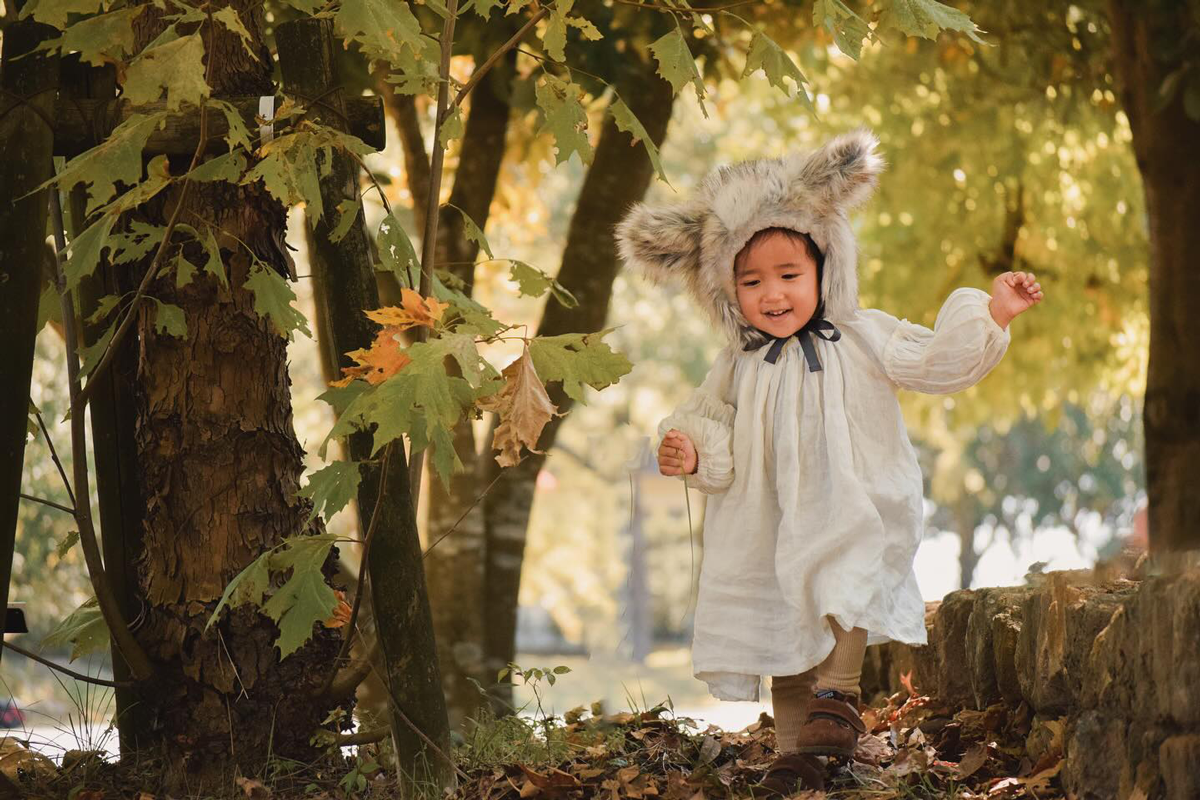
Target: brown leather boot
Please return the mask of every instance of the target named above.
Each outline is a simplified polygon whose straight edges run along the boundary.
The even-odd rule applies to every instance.
[[[759,785],[766,791],[765,797],[784,797],[793,793],[799,789],[824,790],[824,767],[815,756],[796,753],[788,753],[777,758],[768,769]]]
[[[859,736],[866,732],[865,726],[857,709],[857,697],[832,690],[820,691],[808,705],[806,720],[798,735],[798,752],[802,754],[834,756],[848,758],[853,756]]]

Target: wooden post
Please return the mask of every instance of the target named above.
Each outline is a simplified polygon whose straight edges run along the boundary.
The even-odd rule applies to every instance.
[[[52,176],[54,94],[58,81],[58,57],[34,52],[40,43],[59,34],[54,28],[29,21],[16,21],[5,27],[0,64],[0,187],[0,290],[0,373],[0,488],[0,609],[7,608],[27,427],[27,419],[39,297],[46,254],[45,236],[48,211],[47,192],[29,193]]]
[[[400,773],[421,782],[432,780],[445,787],[453,775],[443,756],[450,752],[449,729],[436,652],[421,550],[403,446],[399,442],[392,449],[368,563],[362,566],[367,569],[386,683],[392,703],[391,725]],[[317,309],[323,341],[317,343],[338,366],[352,365],[346,352],[371,346],[376,329],[362,313],[380,305],[365,227],[359,219],[339,243],[328,240],[336,219],[336,204],[358,196],[358,166],[344,154],[335,154],[331,171],[320,183],[325,215],[315,226],[312,271],[325,305]],[[334,41],[329,20],[308,19],[281,24],[275,32],[285,90],[299,97],[323,97],[325,105],[311,105],[308,115],[337,128],[343,101],[334,70]],[[358,498],[361,531],[370,530],[372,511],[379,501],[380,465],[365,462]],[[349,436],[348,449],[351,459],[366,462],[371,456],[372,439],[368,433]],[[427,737],[443,753],[430,752],[423,737]]]

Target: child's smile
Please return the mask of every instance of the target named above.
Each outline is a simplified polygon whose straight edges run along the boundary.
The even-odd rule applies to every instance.
[[[818,268],[804,243],[784,233],[772,233],[751,246],[740,255],[735,266],[735,278],[739,307],[749,323],[762,332],[778,338],[790,336],[802,328],[813,316],[819,301]]]

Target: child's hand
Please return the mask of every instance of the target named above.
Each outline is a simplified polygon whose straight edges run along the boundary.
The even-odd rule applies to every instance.
[[[694,474],[697,468],[698,457],[694,444],[687,435],[677,430],[673,429],[666,434],[658,450],[658,462],[661,474],[668,476],[673,476],[683,474]]]
[[[994,319],[1001,328],[1006,328],[1012,319],[1041,301],[1044,296],[1040,286],[1036,281],[1033,273],[1019,272],[1006,272],[996,278],[993,284],[989,308]]]

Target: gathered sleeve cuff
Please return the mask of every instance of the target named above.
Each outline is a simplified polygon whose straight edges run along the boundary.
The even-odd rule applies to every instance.
[[[717,361],[704,382],[677,410],[658,425],[659,441],[674,428],[687,435],[696,447],[698,457],[697,472],[686,477],[687,485],[708,494],[724,492],[733,483],[733,428],[736,409],[724,399],[730,396],[732,387],[732,355],[726,350]]]
[[[940,310],[933,330],[904,320],[899,321],[886,345],[883,358],[886,375],[900,388],[931,394],[948,394],[963,390],[977,383],[997,365],[1006,351],[1010,340],[1010,333],[999,326],[991,315],[989,307],[990,296],[980,289],[961,288],[951,293]]]

